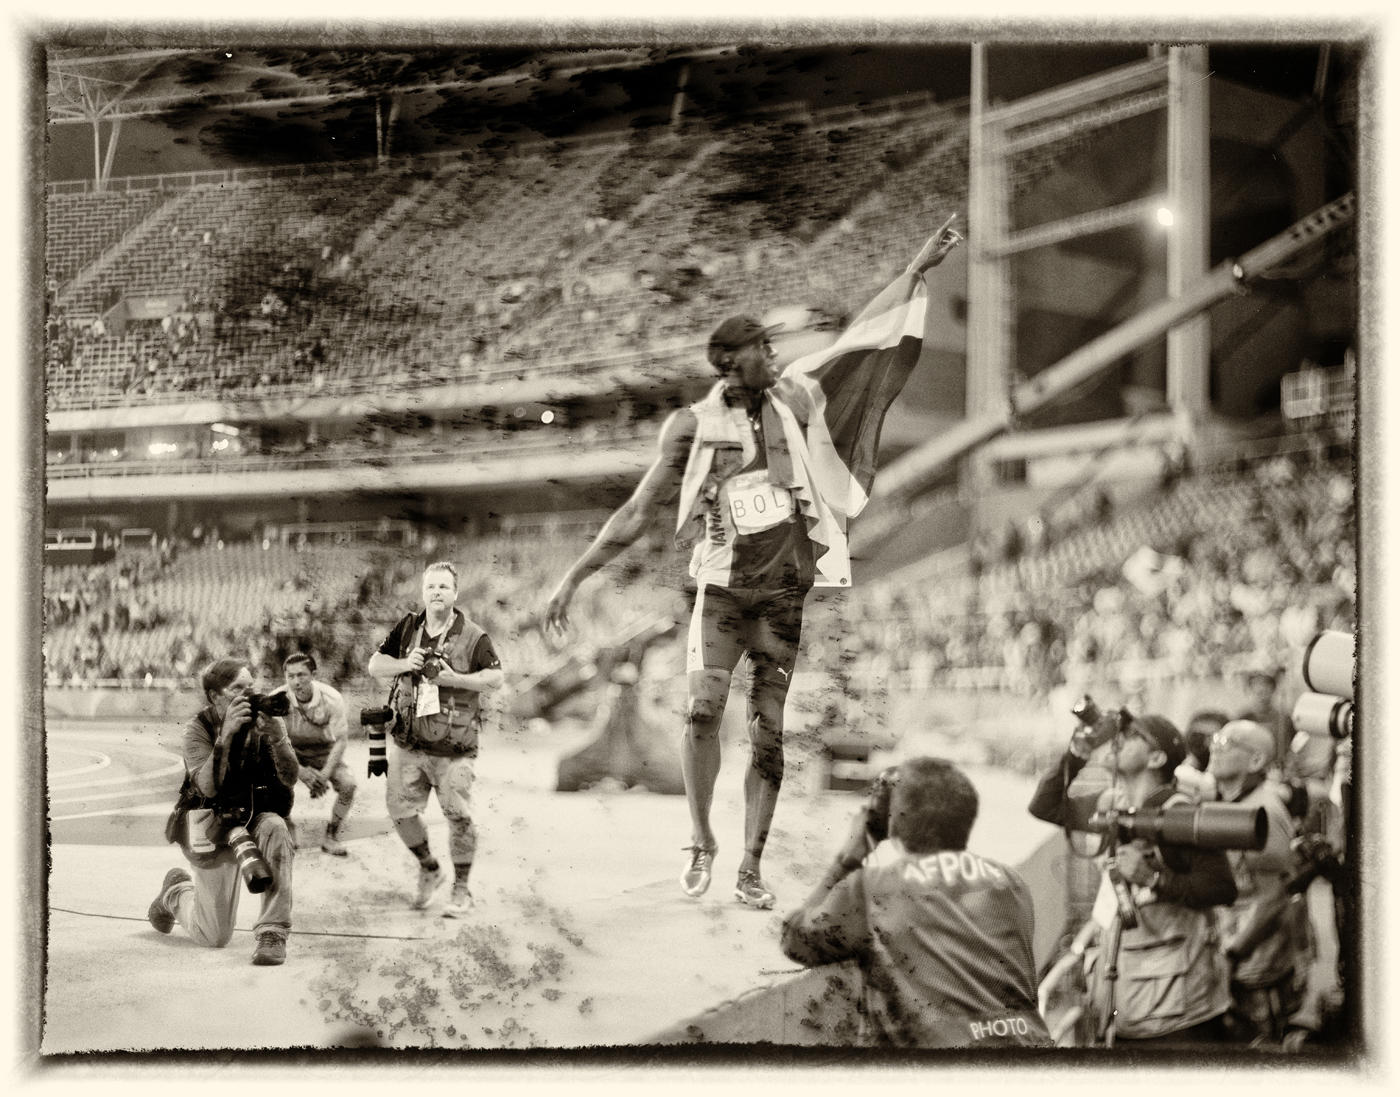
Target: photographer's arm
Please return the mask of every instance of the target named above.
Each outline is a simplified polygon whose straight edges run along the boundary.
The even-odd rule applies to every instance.
[[[498,688],[505,682],[504,672],[499,668],[489,668],[467,673],[459,673],[445,668],[438,674],[437,684],[456,689],[464,689],[480,692],[488,692]]]
[[[1294,866],[1291,844],[1293,830],[1290,818],[1281,803],[1270,802],[1264,806],[1268,822],[1265,847],[1257,852],[1248,852],[1243,855],[1255,886],[1254,902],[1247,917],[1236,928],[1232,938],[1224,942],[1226,953],[1234,958],[1243,958],[1273,933],[1282,917],[1286,914],[1290,900],[1285,883]]]
[[[258,718],[257,727],[258,733],[269,746],[277,779],[287,788],[292,788],[296,785],[301,767],[289,738],[285,723],[280,717],[270,716],[263,716]]]
[[[1093,794],[1081,797],[1069,797],[1068,790],[1074,779],[1086,765],[1087,759],[1068,749],[1057,765],[1040,779],[1028,807],[1030,814],[1043,821],[1075,830],[1084,830],[1097,805],[1097,796]]]
[[[1203,849],[1179,849],[1163,851],[1162,857],[1163,865],[1151,886],[1158,900],[1174,903],[1196,909],[1231,905],[1237,899],[1237,889],[1227,856],[1223,851]]]
[[[422,669],[424,656],[421,650],[414,650],[408,657],[400,658],[377,651],[371,656],[367,668],[370,675],[378,679],[391,679],[405,673],[413,673]]]
[[[186,770],[200,793],[211,798],[217,790],[216,771],[216,742],[196,719],[186,726],[182,742],[182,753]]]
[[[1231,938],[1223,942],[1226,955],[1236,962],[1250,955],[1256,947],[1273,933],[1288,910],[1290,899],[1282,877],[1271,875],[1258,879],[1254,902],[1246,919],[1238,926]]]
[[[399,657],[389,653],[402,650],[408,644],[408,632],[412,628],[413,614],[401,619],[368,661],[367,670],[372,677],[383,680],[392,679],[405,673],[416,673],[422,670],[425,659],[423,650],[417,646],[405,657]]]
[[[489,634],[482,634],[469,654],[466,665],[471,669],[460,673],[447,665],[443,666],[437,678],[438,683],[450,688],[471,690],[480,693],[492,691],[503,685],[505,678],[499,659]]]
[[[348,743],[348,719],[344,700],[332,698],[330,704],[330,718],[326,727],[332,738],[332,745],[325,763],[318,772],[324,781],[329,781],[330,776],[342,759]]]
[[[857,871],[873,845],[869,832],[870,814],[867,804],[856,812],[845,842],[819,883],[800,908],[786,919],[783,926],[782,943],[785,954],[795,961],[808,965],[834,962],[855,956],[869,933],[866,924],[862,881]]]
[[[865,902],[862,874],[855,870],[860,863],[848,867],[839,858],[802,905],[784,920],[781,936],[781,947],[787,957],[807,967],[857,958],[868,944],[869,930],[865,915]]]

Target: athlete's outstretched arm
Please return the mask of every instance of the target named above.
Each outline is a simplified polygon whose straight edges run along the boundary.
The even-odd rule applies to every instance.
[[[696,427],[695,414],[687,408],[673,412],[663,424],[658,443],[658,453],[631,496],[609,518],[591,544],[567,572],[551,596],[544,615],[545,628],[562,632],[568,625],[568,606],[581,583],[616,557],[639,538],[649,527],[660,509],[672,503],[678,495]]]
[[[940,264],[943,260],[965,237],[953,226],[958,216],[954,212],[945,221],[926,242],[907,268],[910,273],[919,273]]]

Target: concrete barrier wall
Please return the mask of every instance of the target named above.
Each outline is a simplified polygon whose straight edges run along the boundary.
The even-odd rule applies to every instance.
[[[61,719],[115,721],[130,720],[137,724],[171,721],[182,725],[204,705],[203,699],[198,689],[140,688],[129,689],[50,687],[44,690],[45,717],[49,719]],[[380,705],[383,699],[358,690],[343,691],[347,704],[347,714],[351,738],[363,734],[358,722],[360,708]]]
[[[45,713],[48,718],[117,720],[128,718],[138,721],[167,718],[183,722],[200,709],[203,702],[197,689],[88,689],[59,687],[46,689],[44,695]]]
[[[859,1033],[856,1007],[860,997],[861,977],[854,963],[843,963],[814,969],[762,986],[666,1029],[644,1041],[648,1044],[764,1044],[837,1047],[856,1045]]]

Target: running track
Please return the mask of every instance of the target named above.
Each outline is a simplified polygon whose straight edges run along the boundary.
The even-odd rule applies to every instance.
[[[179,789],[184,768],[179,756],[159,743],[149,727],[130,723],[54,720],[46,728],[48,809],[51,840],[56,843],[105,844],[164,844],[163,823]]]

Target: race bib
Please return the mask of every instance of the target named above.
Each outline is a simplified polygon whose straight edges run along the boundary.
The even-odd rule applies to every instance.
[[[414,712],[415,717],[423,717],[435,715],[441,711],[440,704],[439,689],[435,682],[424,680],[418,685]]]
[[[727,488],[729,510],[736,530],[743,535],[764,531],[790,519],[793,511],[791,494],[787,489],[774,486],[770,481],[766,469],[737,475],[728,481]]]

